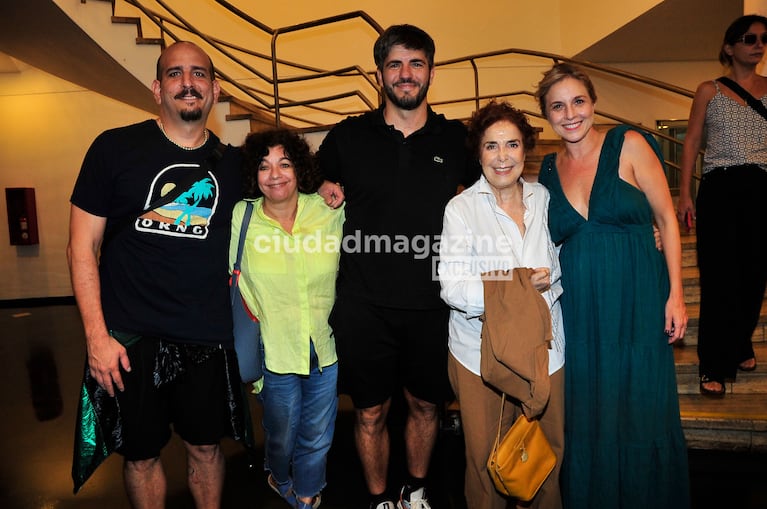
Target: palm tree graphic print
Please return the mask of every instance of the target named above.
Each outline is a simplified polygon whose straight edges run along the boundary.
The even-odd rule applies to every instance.
[[[170,236],[203,239],[207,237],[209,224],[218,203],[218,183],[214,174],[210,172],[205,172],[185,189],[172,201],[153,210],[146,212],[136,223],[136,230],[144,232]],[[164,196],[173,191],[179,184],[190,180],[186,176],[191,169],[200,166],[189,164],[174,164],[159,172],[152,184],[147,199],[146,206],[159,197]]]
[[[205,178],[196,182],[186,191],[180,195],[176,201],[179,204],[186,204],[181,213],[173,224],[176,225],[183,223],[188,224],[192,221],[192,214],[202,200],[213,196],[213,185],[210,178]]]

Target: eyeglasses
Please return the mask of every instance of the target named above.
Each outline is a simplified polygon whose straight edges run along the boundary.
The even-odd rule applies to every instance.
[[[763,45],[767,45],[767,31],[759,35],[752,33],[747,33],[738,38],[736,42],[741,42],[746,45],[751,46],[755,45],[758,38]]]

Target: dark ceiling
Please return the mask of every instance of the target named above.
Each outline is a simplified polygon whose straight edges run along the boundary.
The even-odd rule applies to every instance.
[[[600,63],[633,62],[661,62],[717,60],[723,36],[727,27],[734,19],[743,14],[743,0],[665,0],[642,15],[578,54],[574,58]]]
[[[51,0],[1,0],[0,5],[0,51],[25,63],[82,87],[150,112],[155,112],[156,106],[151,91],[128,72],[85,33]],[[0,60],[5,72],[12,71],[13,60],[6,58]]]

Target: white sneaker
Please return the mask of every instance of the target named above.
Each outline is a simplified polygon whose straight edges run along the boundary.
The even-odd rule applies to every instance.
[[[410,493],[409,500],[405,500],[403,496],[405,487],[403,487],[400,493],[400,497],[396,507],[399,509],[432,509],[426,497],[424,488],[422,487]]]
[[[395,509],[395,505],[394,502],[390,501],[384,501],[373,507],[371,502],[370,509]]]

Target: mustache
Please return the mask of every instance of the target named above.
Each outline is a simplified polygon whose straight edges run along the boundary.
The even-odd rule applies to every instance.
[[[417,85],[419,84],[416,80],[408,78],[403,78],[394,83],[394,86],[397,86],[401,84],[410,84]]]
[[[178,99],[182,99],[189,95],[199,99],[203,99],[201,93],[197,91],[194,87],[185,87],[182,91],[173,98]]]

